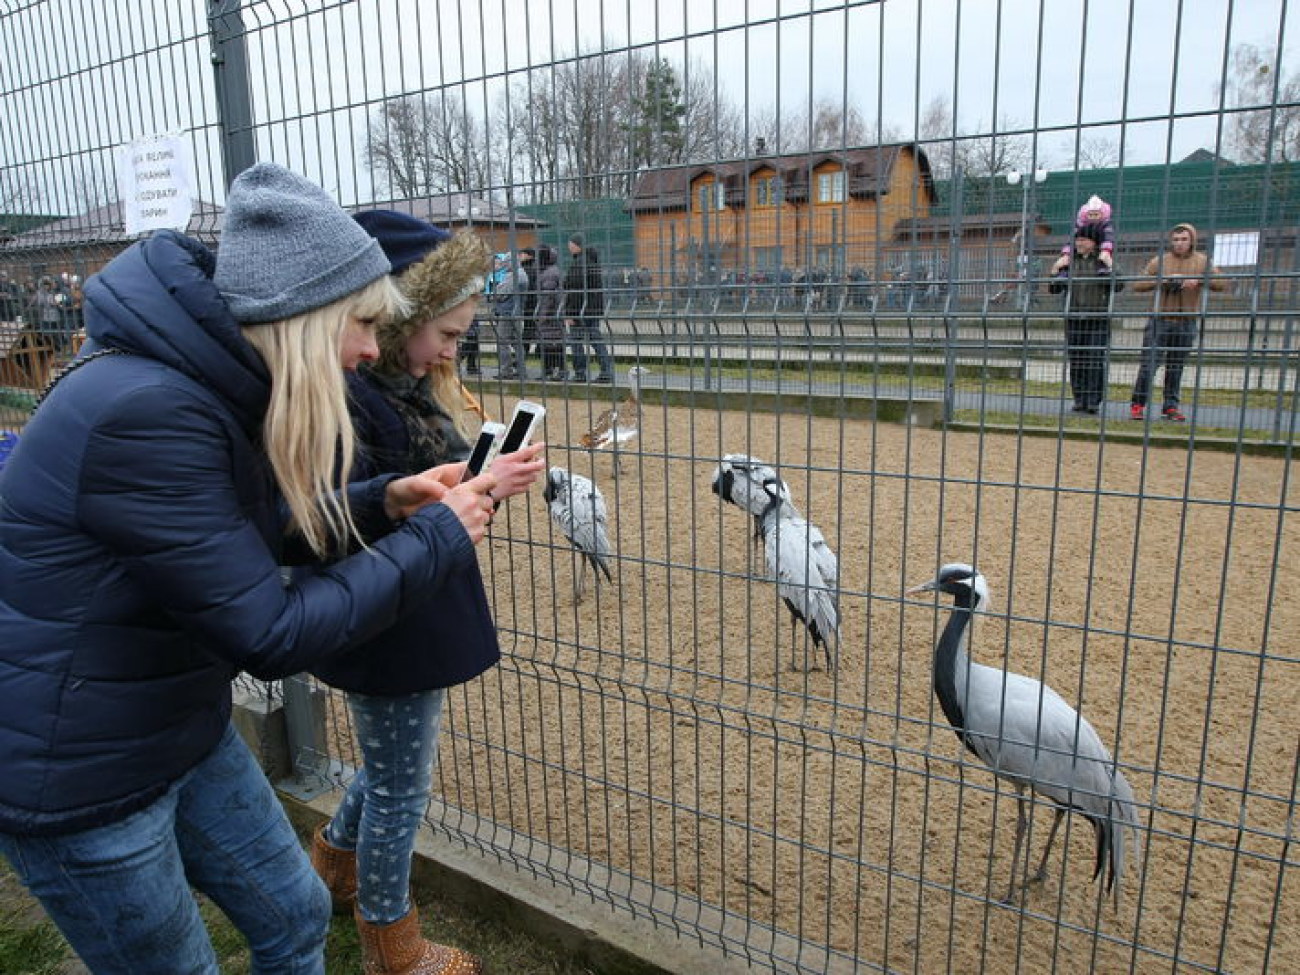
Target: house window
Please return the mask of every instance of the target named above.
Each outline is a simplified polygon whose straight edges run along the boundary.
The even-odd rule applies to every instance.
[[[838,273],[842,273],[846,262],[846,248],[842,245],[816,245],[813,251],[813,258],[815,266]]]
[[[782,194],[780,177],[775,176],[758,177],[754,182],[753,206],[758,207],[770,207],[778,205],[782,202]]]
[[[726,206],[726,189],[724,184],[720,182],[699,185],[697,192],[697,209],[702,212],[710,210],[724,210]]]
[[[781,248],[777,245],[767,247],[754,247],[754,265],[757,270],[764,271],[777,271],[781,265]]]
[[[842,169],[832,172],[820,173],[817,177],[817,203],[837,203],[845,201],[845,173]]]

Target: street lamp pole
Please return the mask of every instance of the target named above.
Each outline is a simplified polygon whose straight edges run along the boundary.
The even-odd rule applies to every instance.
[[[1032,172],[1032,179],[1023,178],[1029,174],[1023,174],[1016,169],[1006,174],[1006,182],[1012,186],[1020,185],[1023,180],[1022,193],[1022,203],[1017,261],[1017,274],[1022,296],[1022,310],[1028,311],[1032,290],[1029,271],[1028,223],[1029,219],[1030,197],[1033,187],[1044,182],[1048,176],[1048,171],[1040,168]]]

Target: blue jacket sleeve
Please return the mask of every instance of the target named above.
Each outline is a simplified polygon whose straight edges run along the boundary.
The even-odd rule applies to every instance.
[[[96,424],[83,457],[77,516],[84,530],[99,540],[138,587],[185,631],[214,654],[262,679],[297,673],[392,624],[408,608],[474,559],[473,545],[452,511],[441,504],[427,507],[366,549],[287,587],[280,577],[277,552],[248,509],[248,488],[235,483],[255,475],[233,469],[230,432],[210,405],[173,389],[149,388],[117,401]],[[375,481],[357,487],[373,494]]]

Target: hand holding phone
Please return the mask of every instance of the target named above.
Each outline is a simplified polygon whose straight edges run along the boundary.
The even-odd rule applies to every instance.
[[[462,481],[471,479],[490,466],[497,453],[507,429],[503,423],[488,421],[483,424],[477,441],[468,459]]]

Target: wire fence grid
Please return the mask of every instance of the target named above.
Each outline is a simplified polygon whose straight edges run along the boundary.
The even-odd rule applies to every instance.
[[[819,0],[677,3],[334,0],[185,3],[0,2],[0,448],[9,449],[44,384],[74,355],[83,330],[81,283],[129,244],[117,153],[145,136],[176,134],[192,153],[190,235],[218,247],[226,183],[248,163],[273,158],[317,180],[349,208],[394,207],[487,237],[497,251],[564,246],[578,232],[603,260],[614,385],[558,380],[503,378],[494,321],[485,314],[463,356],[465,386],[499,420],[524,396],[545,404],[549,463],[592,478],[608,500],[615,577],[577,588],[581,561],[537,497],[512,499],[479,552],[505,656],[497,669],[450,693],[428,828],[457,846],[657,928],[662,938],[715,947],[761,971],[1300,971],[1295,808],[1300,755],[1298,533],[1292,462],[1296,428],[1300,81],[1290,3],[1139,4]],[[1025,857],[1012,876],[1018,806],[1014,782],[997,778],[935,693],[952,596],[907,592],[950,562],[976,565],[992,595],[969,629],[971,661],[1044,681],[1092,726],[1135,795],[1136,831],[1114,901],[1094,874],[1096,833],[1083,815],[1066,816],[1049,857],[1054,802],[1033,796]],[[1187,422],[1131,418],[1130,399],[1155,298],[1133,287],[1179,223],[1191,223],[1225,290],[1204,289],[1179,400]],[[1074,412],[1060,296],[1047,287],[1080,208],[1095,193],[1112,205],[1116,251],[1103,404],[1096,414]],[[807,523],[785,557],[837,552],[838,631],[829,661],[788,606],[816,590],[804,568],[781,580],[751,514],[714,492],[723,457],[738,453],[772,464]],[[342,696],[308,679],[240,685],[248,703],[289,721],[289,752],[261,757],[288,789],[335,791],[360,761]],[[638,417],[634,436],[610,450],[578,446],[610,407]],[[1070,755],[1043,743],[1039,760],[1070,767]]]

